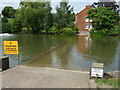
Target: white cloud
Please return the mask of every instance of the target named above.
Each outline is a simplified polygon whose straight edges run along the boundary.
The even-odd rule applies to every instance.
[[[18,8],[20,0],[16,0],[13,2],[10,1],[12,0],[5,0],[7,1],[3,0],[5,1],[1,0],[0,3],[0,13],[4,7],[7,6],[11,6],[15,8]],[[15,3],[15,1],[16,1],[16,2]]]
[[[68,0],[66,1],[73,2],[98,2],[100,0]],[[5,0],[0,0],[0,2],[20,2],[20,0]],[[58,2],[65,1],[67,0],[49,0],[47,1]],[[21,0],[22,1],[36,1],[40,2],[44,0]],[[115,0],[116,2],[120,1],[120,0]]]
[[[0,0],[0,2],[20,2],[20,0]]]
[[[78,12],[85,8],[86,5],[88,5],[88,4],[92,4],[93,2],[98,2],[99,0],[68,0],[70,5],[74,7],[74,11],[76,14]],[[0,11],[2,11],[3,8],[6,6],[11,6],[15,8],[18,8],[20,2],[20,0],[0,0]],[[59,2],[61,2],[62,0],[50,0],[52,2],[51,5],[53,7],[53,11],[52,12],[55,12],[55,7],[56,7],[56,5],[59,5]],[[117,1],[117,2],[120,1],[120,0],[114,0]],[[37,0],[37,1],[41,1],[41,0]],[[27,0],[27,1],[30,1],[30,0]],[[26,0],[25,0],[26,1]]]

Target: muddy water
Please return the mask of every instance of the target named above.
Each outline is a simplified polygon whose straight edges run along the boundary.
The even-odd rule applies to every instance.
[[[19,43],[19,62],[18,60],[18,56],[16,55],[8,55],[10,58],[10,63],[11,67],[13,67],[17,65],[18,63],[21,64],[28,66],[37,67],[45,67],[58,68],[74,70],[83,70],[87,71],[90,70],[91,64],[94,62],[100,62],[105,64],[105,68],[104,66],[105,71],[111,71],[118,70],[118,58],[120,49],[118,49],[120,46],[120,37],[112,37],[108,36],[104,37],[99,37],[79,36],[74,36],[56,35],[35,35],[17,34],[13,34],[11,35],[6,35],[2,36],[3,40],[17,40]]]

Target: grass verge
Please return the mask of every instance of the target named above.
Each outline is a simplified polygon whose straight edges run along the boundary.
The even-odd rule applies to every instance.
[[[98,78],[100,79],[95,79],[95,82],[99,85],[109,85],[116,88],[120,88],[120,79],[114,78],[104,79],[106,78]]]

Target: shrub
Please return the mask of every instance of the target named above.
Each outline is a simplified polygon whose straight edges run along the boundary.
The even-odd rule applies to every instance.
[[[46,31],[47,30],[41,30],[40,33],[44,33],[45,35]]]
[[[31,33],[32,33],[32,28],[29,28],[29,29],[25,27],[23,27],[21,33],[26,33],[24,34]]]
[[[59,33],[61,31],[59,30],[54,26],[51,28],[50,29],[48,32],[49,33]]]
[[[2,32],[5,33],[11,33],[11,25],[8,23],[3,23],[2,26]]]
[[[76,34],[76,31],[72,28],[65,28],[61,29],[61,30],[63,34],[71,35]]]

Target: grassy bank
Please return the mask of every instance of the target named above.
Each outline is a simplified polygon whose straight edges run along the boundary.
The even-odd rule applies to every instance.
[[[105,88],[102,86],[106,86],[106,84],[108,88],[109,87],[112,88],[110,87],[114,88],[118,88],[119,87],[120,89],[120,79],[116,78],[108,78],[110,79],[102,78],[98,78],[100,79],[95,79],[96,84],[97,82],[97,87],[100,88]]]

